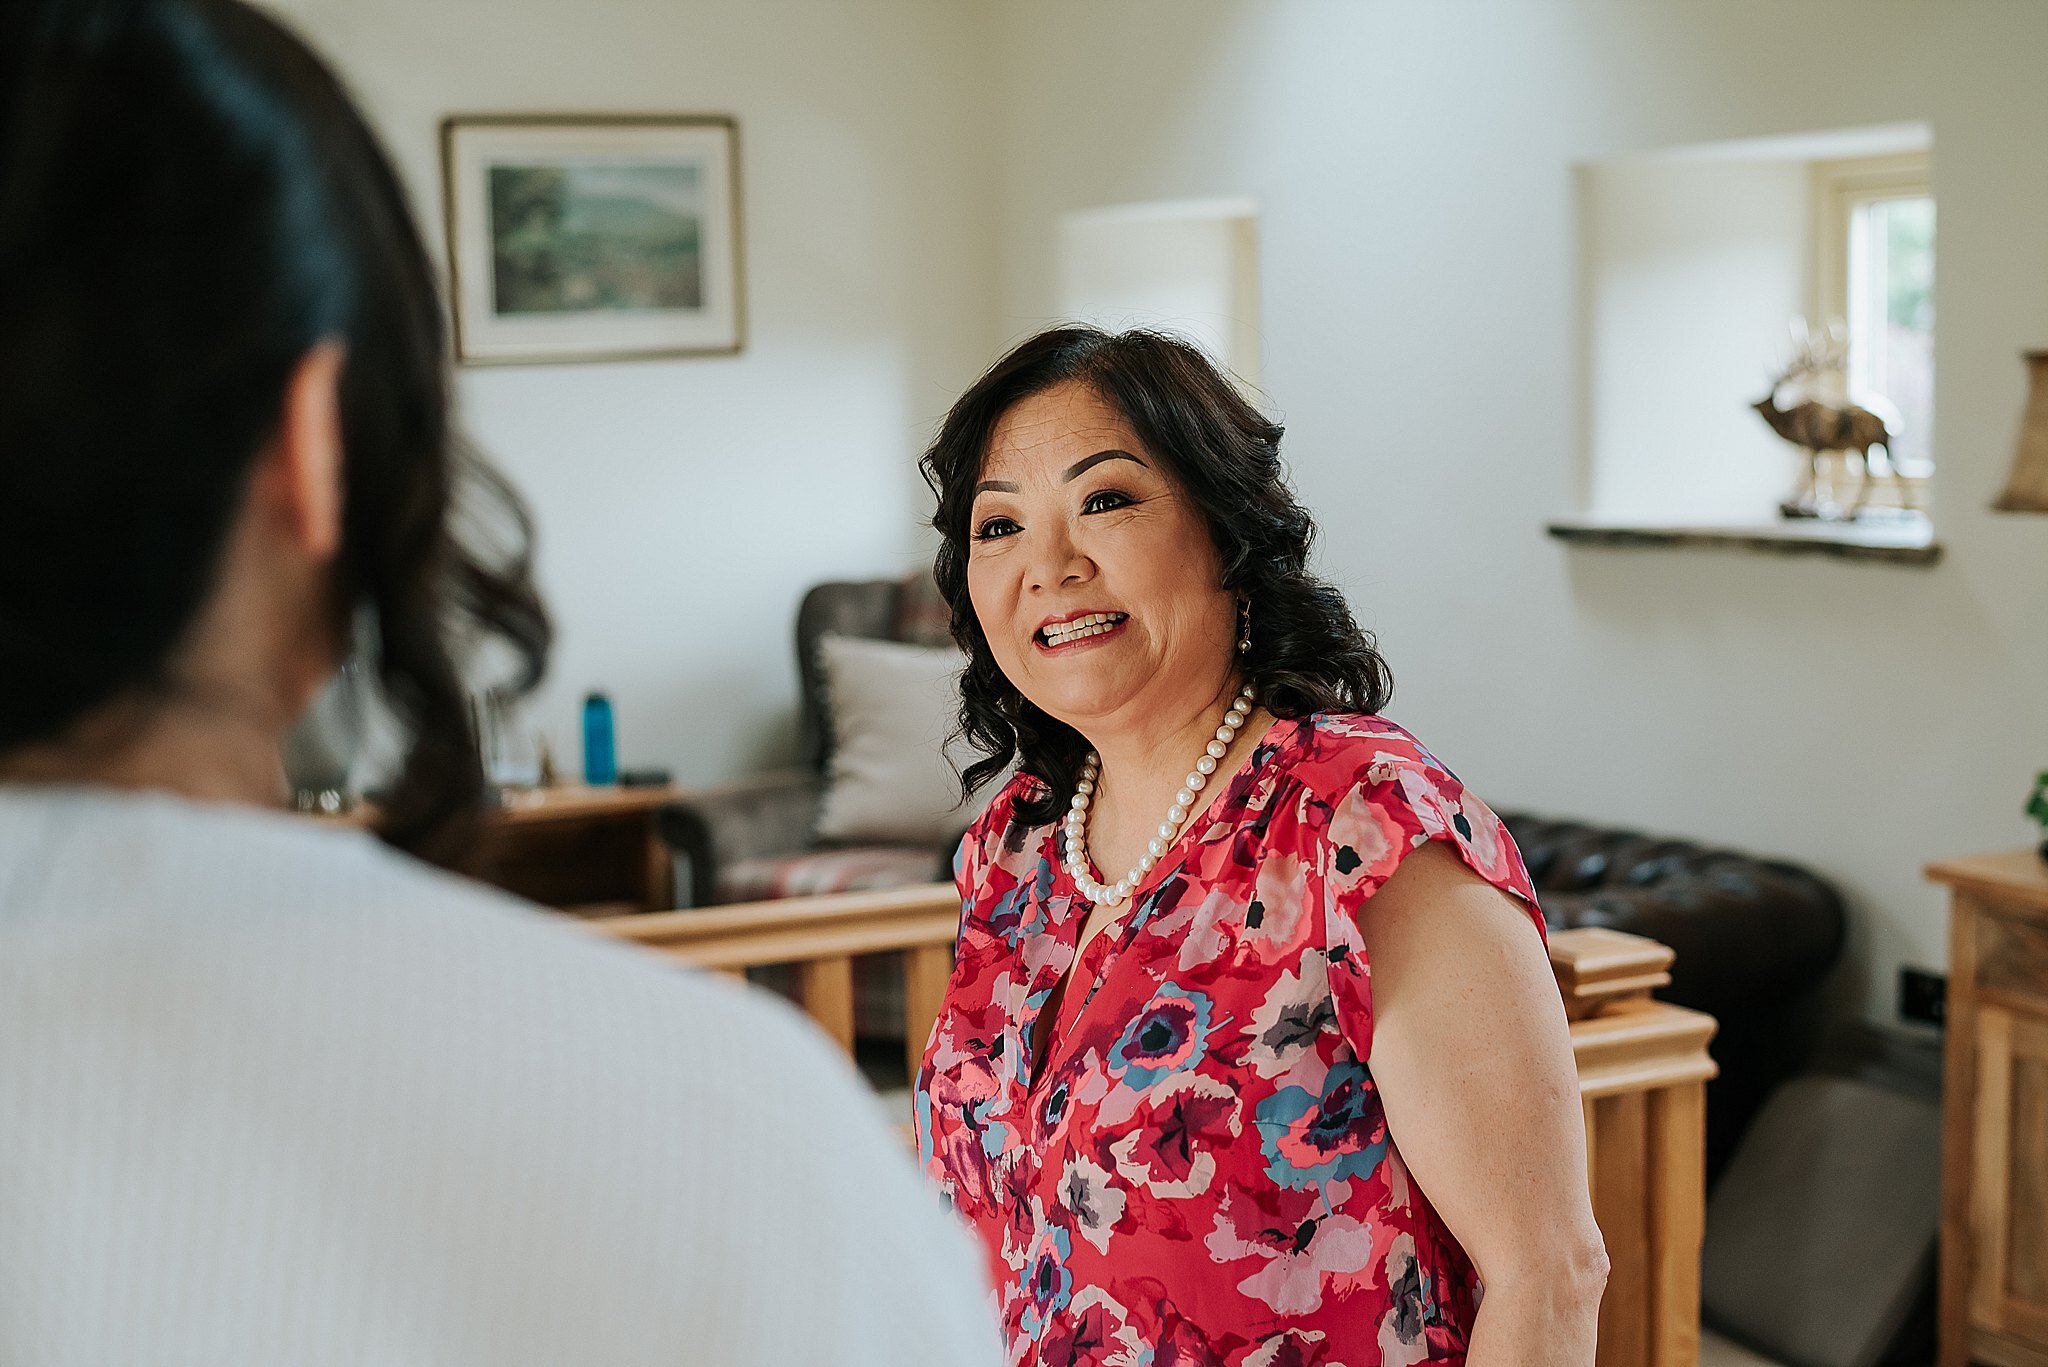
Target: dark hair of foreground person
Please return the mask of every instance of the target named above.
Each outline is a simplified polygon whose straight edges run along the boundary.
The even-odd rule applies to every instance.
[[[450,643],[496,637],[511,645],[519,688],[538,679],[551,633],[529,582],[530,522],[515,495],[452,435],[443,321],[433,272],[397,177],[335,75],[282,25],[235,0],[16,0],[0,9],[0,754],[35,744],[105,742],[109,715],[141,724],[165,707],[233,704],[198,696],[179,672],[180,648],[211,589],[255,460],[274,430],[287,380],[312,347],[331,341],[346,355],[339,388],[344,510],[331,607],[338,654],[360,622],[382,698],[407,740],[403,760],[383,802],[384,838],[406,850],[445,858],[481,797],[481,768]],[[472,547],[451,528],[457,504]]]

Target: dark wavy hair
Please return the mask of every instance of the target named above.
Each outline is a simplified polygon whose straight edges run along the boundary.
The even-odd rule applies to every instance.
[[[1223,586],[1250,603],[1251,650],[1240,662],[1262,705],[1281,718],[1323,711],[1378,713],[1391,695],[1392,678],[1370,635],[1358,626],[1340,592],[1307,570],[1316,526],[1287,483],[1278,452],[1283,427],[1260,414],[1197,348],[1170,336],[1141,329],[1112,334],[1090,327],[1064,326],[1031,337],[996,362],[954,405],[919,465],[938,502],[931,524],[941,536],[935,579],[951,610],[952,635],[969,657],[962,679],[958,732],[981,757],[961,772],[963,793],[972,793],[1016,760],[1021,771],[1041,781],[1046,791],[1019,804],[1018,815],[1032,824],[1053,820],[1069,801],[1088,746],[1079,733],[1029,702],[998,667],[972,606],[967,585],[971,506],[995,429],[1015,404],[1069,381],[1086,383],[1128,421],[1148,451],[1162,458],[1203,518],[1222,564]]]
[[[374,621],[373,666],[383,700],[406,735],[407,750],[382,806],[382,836],[403,849],[452,860],[482,803],[483,773],[451,642],[500,638],[512,647],[516,690],[530,688],[543,670],[551,629],[530,583],[531,523],[516,495],[452,434],[442,308],[432,268],[396,173],[335,75],[282,24],[238,0],[12,0],[0,9],[0,753],[65,738],[102,707],[184,697],[176,657],[215,584],[230,528],[297,364],[323,340],[346,348],[338,402],[344,451],[342,543],[334,571],[337,641],[357,618]]]

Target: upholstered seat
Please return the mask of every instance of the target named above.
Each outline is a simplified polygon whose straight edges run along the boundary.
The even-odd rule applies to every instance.
[[[950,644],[943,604],[926,570],[904,579],[824,583],[809,589],[799,607],[794,635],[800,692],[796,738],[797,766],[710,788],[693,788],[686,799],[666,808],[659,819],[662,834],[690,865],[691,904],[700,905],[809,893],[900,886],[950,877],[950,855],[957,833],[922,850],[921,858],[902,846],[822,845],[816,831],[833,745],[830,710],[819,658],[819,641],[828,634],[929,645]]]
[[[1717,1177],[1741,1134],[1774,1086],[1804,1069],[1813,1056],[1823,1016],[1822,985],[1841,952],[1847,924],[1842,898],[1831,884],[1797,865],[1635,832],[1519,813],[1502,813],[1534,878],[1548,924],[1555,928],[1602,926],[1646,936],[1673,949],[1672,983],[1659,997],[1713,1015],[1720,1025],[1711,1050],[1722,1072],[1708,1087],[1707,1155],[1709,1182]]]

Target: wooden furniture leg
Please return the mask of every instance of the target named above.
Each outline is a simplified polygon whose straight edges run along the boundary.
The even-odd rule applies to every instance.
[[[923,945],[904,951],[903,960],[905,988],[908,1076],[915,1087],[925,1051],[940,1010],[953,965],[951,945]]]
[[[1597,1361],[1600,1367],[1663,1367],[1652,1362],[1651,1347],[1655,1325],[1653,1299],[1653,1237],[1646,1210],[1652,1179],[1647,1143],[1648,1113],[1646,1094],[1639,1091],[1603,1097],[1596,1102],[1597,1156],[1592,1185],[1595,1213],[1607,1250],[1611,1270],[1599,1314]]]
[[[644,815],[642,837],[645,843],[643,886],[644,907],[652,913],[676,907],[674,867],[674,854],[660,834],[656,812],[650,811]]]
[[[841,955],[799,961],[795,964],[796,992],[803,1009],[845,1050],[851,1052],[854,1036],[852,957]]]
[[[1690,1367],[1699,1360],[1701,1258],[1704,1238],[1704,1156],[1705,1084],[1695,1081],[1648,1092],[1648,1126],[1646,1149],[1650,1157],[1651,1177],[1648,1193],[1649,1242],[1654,1261],[1650,1269],[1652,1362],[1657,1367]]]
[[[1951,921],[1945,1033],[1942,1231],[1938,1264],[1938,1367],[1969,1367],[1970,1305],[1971,1192],[1977,1081],[1976,1039],[1976,908],[1959,892]]]
[[[1599,929],[1556,932],[1551,939],[1551,962],[1566,1003],[1579,1068],[1592,1200],[1610,1261],[1609,1281],[1600,1307],[1598,1367],[1697,1367],[1700,1263],[1704,1229],[1704,1082],[1716,1071],[1707,1051],[1715,1023],[1705,1016],[1651,1000],[1650,992],[1667,981],[1670,950],[1637,937]]]

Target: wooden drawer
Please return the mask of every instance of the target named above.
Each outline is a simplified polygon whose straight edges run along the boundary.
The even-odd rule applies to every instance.
[[[1977,983],[1980,989],[2003,997],[2008,1004],[2048,1015],[2048,926],[2037,921],[2016,919],[2001,913],[1996,907],[1980,903],[1974,907],[1977,917]]]
[[[1971,1238],[1976,1260],[1971,1281],[1971,1319],[1974,1327],[2029,1343],[2048,1344],[2048,1015],[2015,1012],[1986,1002],[1977,1016],[1977,1085]]]

